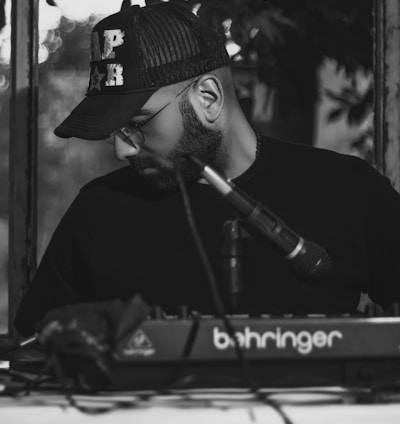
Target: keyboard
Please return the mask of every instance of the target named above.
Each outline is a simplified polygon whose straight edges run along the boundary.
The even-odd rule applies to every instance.
[[[230,319],[235,335],[255,384],[265,386],[277,386],[341,385],[368,386],[392,382],[400,377],[400,317],[332,317],[318,316],[296,317],[277,317],[263,316],[255,318],[234,316]],[[240,386],[248,384],[242,375],[243,367],[238,359],[233,339],[220,319],[209,317],[197,317],[189,319],[148,319],[137,329],[120,341],[114,354],[115,368],[114,386],[142,388],[167,387],[181,381],[190,380],[194,386],[213,386],[217,385]]]

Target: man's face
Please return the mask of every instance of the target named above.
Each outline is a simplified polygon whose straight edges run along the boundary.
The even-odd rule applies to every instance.
[[[146,136],[145,148],[138,155],[127,158],[131,165],[152,185],[161,190],[173,190],[177,188],[177,183],[175,171],[179,168],[184,179],[187,184],[193,183],[199,179],[199,174],[185,157],[189,153],[222,173],[226,160],[226,155],[223,142],[223,136],[221,131],[209,129],[202,124],[188,98],[187,93],[184,93],[179,102],[179,109],[170,111],[168,123],[160,119],[148,124],[158,125],[167,124],[163,129],[158,128],[165,136],[164,145],[162,140],[156,141]],[[180,128],[180,133],[176,133],[176,127]],[[180,124],[174,122],[180,119]],[[174,140],[170,137],[176,136]]]

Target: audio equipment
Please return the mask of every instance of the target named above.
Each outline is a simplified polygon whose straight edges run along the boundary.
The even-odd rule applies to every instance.
[[[262,316],[258,317],[232,316],[230,319],[255,383],[260,386],[275,387],[338,385],[367,386],[392,384],[396,379],[400,380],[400,317],[385,317],[343,316],[331,317],[311,315],[303,317],[283,316]],[[241,367],[234,350],[233,340],[229,336],[220,319],[194,315],[185,319],[174,318],[145,320],[142,326],[119,342],[114,354],[115,370],[113,386],[117,388],[160,388],[186,381],[189,385],[206,387],[215,386],[243,386],[248,383],[241,378]]]

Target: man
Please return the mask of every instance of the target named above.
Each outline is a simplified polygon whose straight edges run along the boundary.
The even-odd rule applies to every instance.
[[[400,262],[397,258],[397,244],[400,237],[400,199],[388,181],[361,160],[318,149],[284,143],[258,135],[245,118],[236,98],[227,54],[222,39],[186,9],[168,3],[140,8],[135,6],[102,20],[93,30],[91,72],[87,96],[54,132],[61,137],[77,137],[96,140],[113,138],[116,157],[129,162],[128,166],[92,181],[80,191],[58,226],[15,319],[17,331],[27,336],[34,332],[34,324],[51,309],[71,303],[95,302],[118,298],[125,300],[138,293],[151,305],[159,305],[168,314],[177,314],[181,305],[187,305],[188,309],[213,314],[215,309],[207,282],[207,274],[193,242],[175,173],[179,168],[187,187],[195,221],[218,285],[222,285],[225,241],[223,235],[223,224],[237,217],[237,213],[199,174],[187,157],[188,153],[210,166],[253,198],[266,205],[299,234],[326,249],[333,263],[333,270],[318,281],[310,282],[305,276],[293,271],[288,262],[273,244],[244,231],[242,239],[243,288],[239,295],[237,311],[251,313],[313,312],[338,313],[356,311],[362,291],[385,308],[400,299]]]

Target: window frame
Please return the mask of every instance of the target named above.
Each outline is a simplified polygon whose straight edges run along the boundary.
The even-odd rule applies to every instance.
[[[400,6],[397,0],[374,0],[373,8],[374,24],[374,98],[374,164],[377,169],[390,180],[394,188],[400,192],[400,130],[397,124],[400,116],[400,93],[397,87],[400,83]]]
[[[37,232],[37,156],[38,134],[38,18],[39,0],[12,0],[11,5],[11,82],[9,136],[9,241],[8,250],[9,254],[8,265],[8,333],[0,336],[0,347],[7,347],[16,342],[18,335],[13,326],[13,321],[20,301],[36,268]]]

